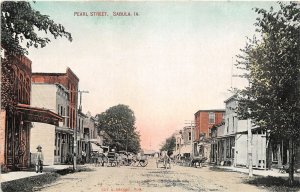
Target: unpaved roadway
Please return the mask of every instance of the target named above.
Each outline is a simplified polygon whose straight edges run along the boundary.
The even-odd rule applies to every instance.
[[[249,192],[262,191],[264,190],[248,184],[244,184],[243,180],[247,178],[247,175],[234,172],[212,171],[209,167],[195,168],[179,166],[172,166],[172,169],[157,168],[154,159],[151,159],[146,167],[128,167],[124,166],[118,167],[95,167],[92,165],[84,165],[91,168],[93,171],[75,173],[62,176],[57,182],[51,184],[51,185],[41,189],[41,191],[48,192],[119,192],[168,192],[199,191],[236,191]]]

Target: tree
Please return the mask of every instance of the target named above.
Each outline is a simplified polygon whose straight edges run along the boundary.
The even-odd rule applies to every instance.
[[[176,145],[176,140],[174,136],[170,136],[172,137],[167,138],[165,142],[161,148],[160,151],[173,151],[175,149]]]
[[[55,39],[58,37],[66,37],[70,41],[72,41],[72,37],[70,33],[66,31],[63,25],[57,24],[46,15],[42,15],[40,12],[33,9],[32,8],[29,2],[21,1],[5,1],[1,3],[1,46],[9,53],[15,53],[21,55],[28,54],[27,48],[34,46],[35,48],[42,47],[42,48],[46,46],[46,44],[50,42],[50,39],[46,37],[39,37],[36,31],[43,31],[47,34],[48,31],[53,35]],[[22,43],[26,44],[26,48],[22,47],[21,44]]]
[[[111,140],[106,142],[105,144],[111,147],[115,147],[119,150],[125,150],[137,153],[140,149],[140,134],[136,131],[135,122],[135,118],[134,113],[128,106],[120,104],[121,105],[114,106],[102,113],[97,115],[98,127],[98,131],[104,131],[110,136]]]
[[[260,16],[255,24],[259,36],[254,36],[253,39],[249,39],[245,47],[238,56],[237,67],[246,71],[241,76],[248,79],[250,85],[243,89],[238,90],[239,100],[239,104],[238,113],[241,118],[251,118],[255,125],[259,126],[264,129],[270,131],[270,137],[274,139],[285,139],[289,141],[290,164],[289,175],[289,183],[292,184],[294,180],[294,160],[295,156],[294,151],[296,143],[299,145],[300,131],[300,10],[299,4],[293,3],[286,4],[279,2],[280,9],[276,13],[271,6],[269,11],[257,8],[255,10]]]

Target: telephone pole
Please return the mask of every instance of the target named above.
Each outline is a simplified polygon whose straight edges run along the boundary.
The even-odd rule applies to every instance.
[[[74,156],[73,157],[73,170],[75,171],[77,168],[77,152],[78,148],[77,143],[77,129],[78,113],[80,110],[81,113],[82,109],[82,105],[81,107],[82,99],[82,93],[90,93],[87,91],[83,91],[77,90],[79,91],[75,91],[73,92],[79,93],[80,99],[79,110],[78,108],[78,102],[76,102],[76,111],[75,109],[76,113],[75,115],[76,117],[75,126],[73,132],[74,136],[73,151]]]
[[[253,169],[252,154],[252,131],[251,127],[252,129],[251,119],[247,119],[247,123],[248,139],[248,161],[249,177],[253,177]]]

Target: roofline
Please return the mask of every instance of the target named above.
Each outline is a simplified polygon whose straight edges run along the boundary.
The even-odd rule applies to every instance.
[[[37,72],[32,73],[32,75],[36,75],[51,76],[63,76],[67,75],[68,70],[72,75],[73,76],[79,81],[79,79],[75,73],[74,73],[68,66],[65,73],[51,73]]]
[[[229,97],[229,98],[224,101],[224,103],[226,103],[231,100],[236,99],[237,95],[235,94]]]
[[[49,73],[39,72],[35,72],[31,74],[33,75],[37,75],[50,76],[63,76],[67,74],[65,73]]]
[[[69,70],[70,72],[78,81],[79,83],[79,79],[73,71],[68,67],[67,66],[66,72],[66,74]]]
[[[198,110],[194,115],[198,114],[200,112],[224,112],[227,110],[223,109],[210,109],[206,110]]]

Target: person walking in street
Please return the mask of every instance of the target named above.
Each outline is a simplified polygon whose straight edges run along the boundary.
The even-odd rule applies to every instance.
[[[36,163],[36,173],[40,172],[41,174],[43,170],[43,161],[44,159],[42,151],[42,148],[39,144],[37,147]]]

